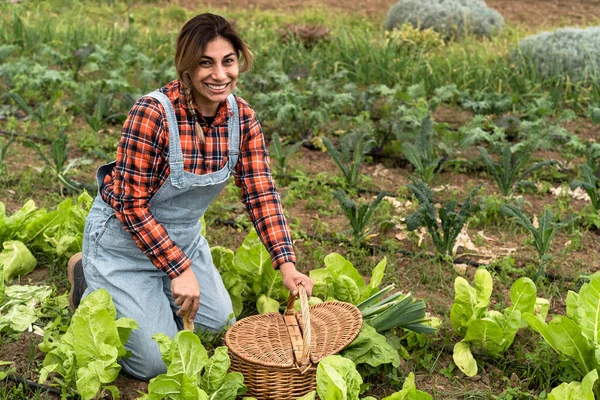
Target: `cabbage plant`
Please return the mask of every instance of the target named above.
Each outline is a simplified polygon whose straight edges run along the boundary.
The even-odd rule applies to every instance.
[[[470,34],[478,36],[491,36],[499,32],[504,26],[504,19],[496,10],[489,8],[484,0],[401,0],[389,10],[385,24],[386,29],[391,29],[399,27],[405,23],[409,23],[418,28],[425,30],[430,28],[439,33],[446,38],[455,38]]]

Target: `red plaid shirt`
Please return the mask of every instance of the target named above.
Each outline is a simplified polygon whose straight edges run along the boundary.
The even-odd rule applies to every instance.
[[[111,174],[105,177],[101,195],[105,202],[111,206],[126,230],[131,233],[138,246],[149,258],[156,267],[164,271],[172,278],[180,275],[192,262],[169,237],[164,227],[157,222],[149,210],[149,201],[169,176],[170,170],[168,163],[169,135],[163,127],[168,125],[156,99],[142,98],[133,106],[124,125],[116,156],[116,165]],[[280,199],[270,172],[269,158],[262,131],[255,112],[243,99],[237,97],[240,116],[240,154],[236,169],[235,182],[242,190],[242,200],[259,235],[270,254],[274,268],[286,262],[295,262],[290,231],[282,211]],[[177,79],[160,89],[172,102],[179,125],[182,151],[184,158],[184,170],[199,175],[215,172],[224,167],[228,157],[227,118],[233,113],[226,101],[220,105],[212,125],[204,128],[205,142],[201,142],[193,128],[193,120],[188,111],[186,99],[180,88],[180,83]]]

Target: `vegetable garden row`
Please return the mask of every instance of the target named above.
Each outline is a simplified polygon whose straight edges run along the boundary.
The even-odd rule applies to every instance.
[[[538,30],[508,24],[487,38],[468,30],[452,36],[406,23],[388,32],[381,21],[343,14],[331,19],[316,9],[289,16],[274,12],[214,10],[232,19],[257,56],[256,67],[240,79],[237,92],[257,110],[269,145],[273,170],[293,232],[300,270],[306,270],[315,282],[311,304],[334,299],[357,304],[365,322],[357,339],[339,354],[319,362],[316,391],[302,398],[341,399],[594,399],[600,392],[596,384],[600,327],[600,276],[597,271],[600,194],[598,190],[600,147],[594,142],[600,117],[600,96],[593,28],[578,37],[590,41],[590,55],[569,66],[560,61],[539,71],[539,48],[528,54],[518,43]],[[171,50],[179,26],[198,11],[156,2],[51,1],[40,3],[0,3],[0,227],[0,265],[5,279],[0,279],[0,392],[3,398],[55,398],[232,399],[244,397],[243,375],[231,371],[222,335],[181,332],[174,338],[155,336],[169,370],[144,386],[120,373],[119,359],[128,355],[123,345],[137,321],[117,317],[112,300],[104,290],[91,294],[73,314],[66,299],[66,260],[81,249],[84,221],[95,193],[94,170],[114,157],[125,113],[137,98],[175,78]],[[283,310],[288,294],[238,200],[239,191],[231,182],[203,218],[214,261],[232,298],[236,317]]]

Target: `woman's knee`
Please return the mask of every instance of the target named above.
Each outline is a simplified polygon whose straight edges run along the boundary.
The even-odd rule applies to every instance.
[[[125,372],[134,378],[147,381],[161,374],[166,373],[167,368],[161,356],[160,351],[149,351],[149,349],[141,349],[137,350],[133,349],[131,357],[122,359],[120,363]]]

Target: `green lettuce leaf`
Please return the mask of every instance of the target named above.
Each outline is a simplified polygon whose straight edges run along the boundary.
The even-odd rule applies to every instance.
[[[548,396],[548,400],[595,400],[593,389],[594,384],[598,377],[597,370],[594,369],[587,374],[583,379],[581,383],[577,382],[563,383],[551,391]]]
[[[3,243],[3,249],[0,253],[0,262],[3,266],[3,273],[4,281],[11,282],[18,277],[23,276],[34,270],[37,264],[37,261],[25,244],[16,240],[11,240]]]
[[[470,377],[475,376],[478,370],[476,362],[472,354],[469,343],[462,341],[456,343],[454,347],[453,354],[453,358],[454,362],[464,374]]]
[[[402,390],[384,398],[381,400],[433,400],[432,396],[427,393],[423,391],[417,390],[414,380],[414,373],[410,372],[403,385]]]
[[[362,378],[357,371],[354,363],[350,360],[338,355],[331,355],[324,358],[319,362],[316,375],[318,396],[322,400],[346,400],[357,399],[360,392],[360,385],[363,383]]]
[[[377,367],[384,364],[390,364],[397,369],[400,364],[400,358],[398,352],[389,344],[384,336],[380,334],[372,327],[365,323],[363,323],[359,334],[355,340],[342,351],[341,355],[353,361],[355,365],[363,364],[367,364],[373,367]]]

